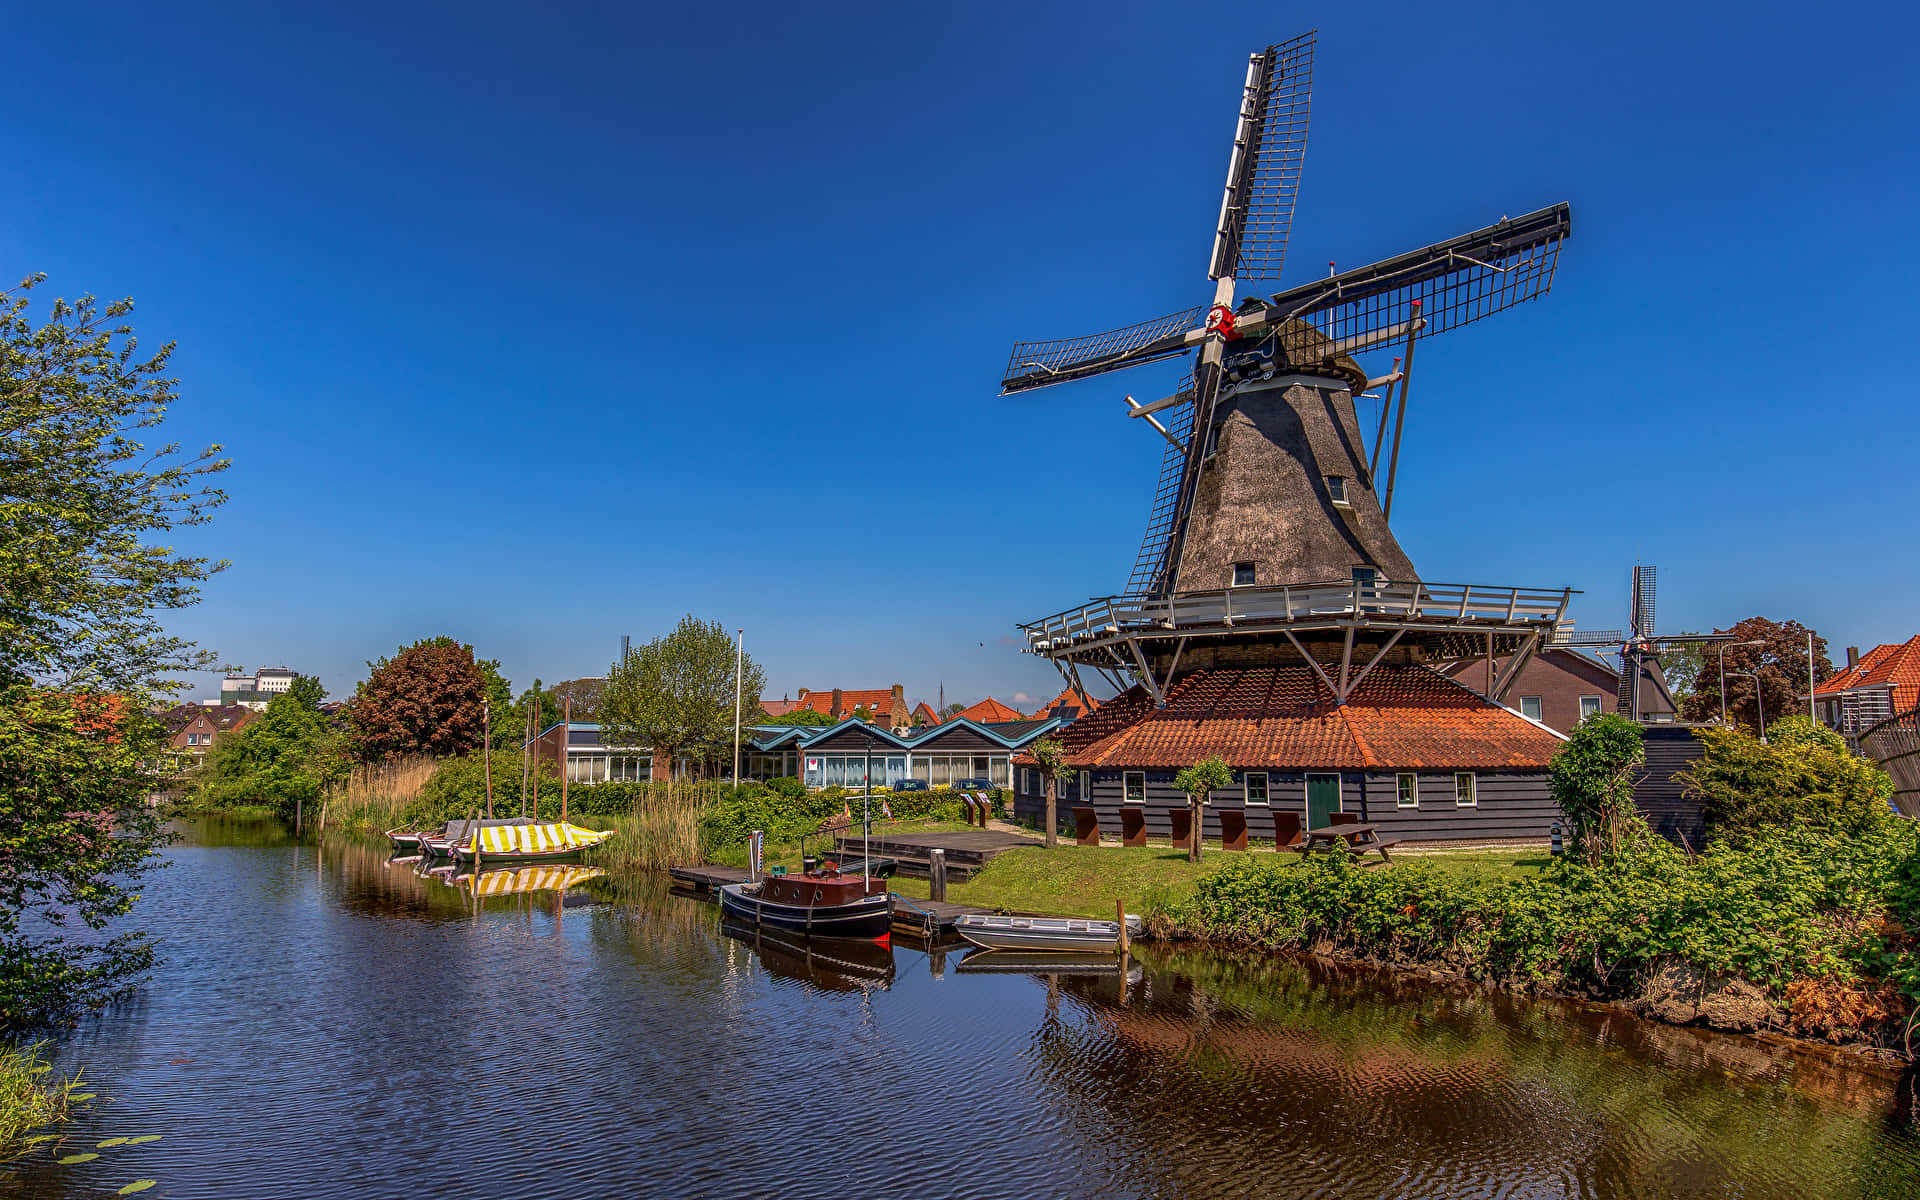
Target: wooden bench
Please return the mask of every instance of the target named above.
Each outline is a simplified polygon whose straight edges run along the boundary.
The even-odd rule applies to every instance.
[[[1121,810],[1122,841],[1124,846],[1134,846],[1143,847],[1147,845],[1145,816],[1144,809],[1139,806],[1124,806]]]
[[[1168,813],[1170,822],[1171,842],[1175,849],[1190,849],[1189,839],[1195,834],[1194,809],[1188,808],[1171,808]]]
[[[1218,811],[1221,833],[1222,850],[1245,852],[1248,848],[1248,840],[1246,816],[1244,810],[1223,808]]]
[[[1076,836],[1076,844],[1083,846],[1098,846],[1100,842],[1100,831],[1097,811],[1091,806],[1076,806],[1071,810],[1075,822]]]

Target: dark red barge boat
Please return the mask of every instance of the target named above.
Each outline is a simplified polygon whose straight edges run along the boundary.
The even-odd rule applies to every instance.
[[[728,884],[719,889],[722,914],[740,921],[790,931],[812,937],[877,939],[890,934],[892,898],[886,879],[877,874],[846,872],[830,860],[800,874],[769,875],[759,883]]]

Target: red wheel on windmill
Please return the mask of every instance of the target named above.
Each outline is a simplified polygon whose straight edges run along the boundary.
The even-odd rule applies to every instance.
[[[1218,333],[1224,340],[1233,340],[1235,336],[1235,317],[1231,310],[1223,305],[1215,304],[1209,311],[1205,325],[1206,331]]]

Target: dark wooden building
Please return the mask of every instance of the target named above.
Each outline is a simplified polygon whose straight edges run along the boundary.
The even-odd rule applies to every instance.
[[[1619,672],[1605,662],[1577,649],[1549,646],[1527,659],[1510,683],[1505,704],[1565,735],[1589,714],[1618,711]],[[1499,679],[1510,665],[1511,658],[1491,660],[1454,661],[1440,667],[1449,677],[1484,695],[1490,678]]]
[[[1105,835],[1119,836],[1125,807],[1142,808],[1149,836],[1168,836],[1171,810],[1189,805],[1172,781],[1182,768],[1217,753],[1233,767],[1233,784],[1213,794],[1204,827],[1216,837],[1220,809],[1244,810],[1250,836],[1271,838],[1277,812],[1298,813],[1305,828],[1323,827],[1334,812],[1356,813],[1381,828],[1381,836],[1414,841],[1544,839],[1559,813],[1551,798],[1547,771],[1561,737],[1422,665],[1379,665],[1338,704],[1319,673],[1305,666],[1202,668],[1179,675],[1165,689],[1161,708],[1145,686],[1132,688],[1057,733],[1073,773],[1061,782],[1064,806],[1092,803]],[[1039,771],[1028,755],[1015,759],[1016,811],[1026,819],[1044,819],[1045,798]]]

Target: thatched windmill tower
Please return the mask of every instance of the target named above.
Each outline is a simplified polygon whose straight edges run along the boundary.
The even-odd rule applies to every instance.
[[[1278,293],[1236,296],[1241,285],[1278,280],[1303,164],[1314,39],[1306,35],[1250,55],[1209,271],[1212,302],[1086,338],[1016,344],[1003,380],[1004,392],[1023,392],[1183,355],[1193,364],[1182,388],[1161,400],[1127,407],[1168,442],[1148,525],[1127,591],[1024,625],[1030,651],[1052,659],[1075,689],[1093,671],[1140,702],[1107,704],[1086,720],[1109,732],[1104,750],[1079,735],[1079,762],[1114,765],[1131,755],[1142,767],[1120,783],[1146,790],[1149,752],[1127,727],[1160,721],[1178,697],[1206,693],[1209,707],[1261,728],[1302,712],[1324,716],[1402,684],[1432,703],[1493,710],[1522,665],[1563,624],[1570,591],[1433,584],[1423,580],[1389,528],[1414,352],[1422,340],[1546,293],[1571,222],[1565,203]],[[1530,771],[1543,770],[1553,734],[1522,724],[1504,746],[1454,751]],[[1477,696],[1425,667],[1471,656],[1490,665]],[[1371,392],[1383,399],[1376,429],[1362,430],[1354,397]],[[1360,366],[1361,356],[1398,349],[1400,357],[1378,376]],[[1211,743],[1235,765],[1254,752],[1223,734]],[[1342,750],[1351,760],[1321,766],[1388,766],[1370,751]],[[1163,753],[1168,762],[1198,753],[1208,734]],[[1389,729],[1418,723],[1374,704]],[[1256,669],[1281,673],[1258,683],[1229,673]],[[1441,763],[1431,747],[1406,753]],[[1374,735],[1347,729],[1357,746]]]

